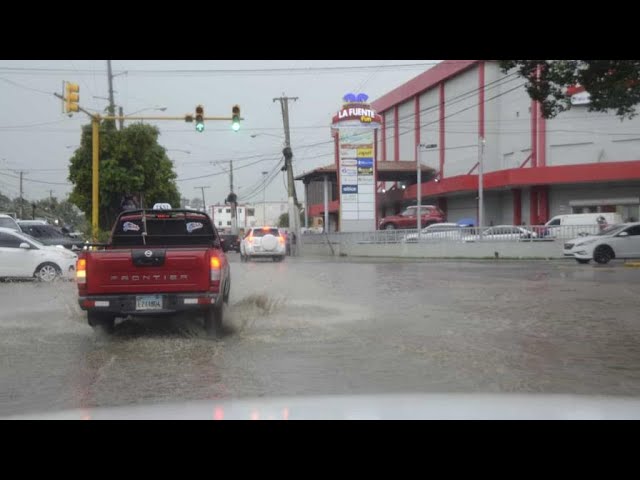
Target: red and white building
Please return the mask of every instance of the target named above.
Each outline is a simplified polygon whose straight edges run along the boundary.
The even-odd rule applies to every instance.
[[[449,221],[478,216],[478,167],[480,156],[480,139],[485,138],[483,159],[484,173],[485,224],[540,224],[557,214],[617,211],[625,219],[640,219],[640,117],[622,121],[613,113],[588,113],[588,94],[578,88],[570,93],[576,98],[571,109],[548,121],[541,117],[538,103],[531,100],[523,86],[525,81],[515,73],[504,74],[496,61],[457,60],[443,62],[372,102],[372,106],[382,117],[382,125],[376,136],[376,156],[379,166],[389,162],[416,162],[417,144],[438,145],[421,154],[423,164],[433,169],[435,174],[422,185],[423,204],[436,204],[446,212]],[[378,217],[395,213],[404,206],[415,203],[417,190],[414,178],[413,183],[378,183]],[[323,204],[313,205],[310,197],[309,212],[313,215],[323,214]],[[331,201],[330,212],[337,215],[338,202]]]

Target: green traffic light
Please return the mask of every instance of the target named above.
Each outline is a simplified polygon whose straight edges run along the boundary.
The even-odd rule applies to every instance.
[[[201,132],[205,131],[204,130],[204,123],[197,123],[196,126],[196,131]]]
[[[239,121],[234,121],[232,124],[232,128],[234,131],[238,131],[240,129],[240,125]]]

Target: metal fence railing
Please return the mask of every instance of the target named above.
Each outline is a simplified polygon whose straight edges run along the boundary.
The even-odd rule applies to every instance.
[[[317,234],[309,233],[301,234],[301,243],[310,245],[331,244],[399,244],[453,242],[469,243],[478,242],[533,242],[563,240],[589,235],[594,235],[600,231],[600,225],[578,225],[550,227],[546,226],[511,226],[475,227],[464,227],[453,229],[439,228],[436,225],[423,229],[418,236],[418,229],[379,230],[367,232],[342,232]]]

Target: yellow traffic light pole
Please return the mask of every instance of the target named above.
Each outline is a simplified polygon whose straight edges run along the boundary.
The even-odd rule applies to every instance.
[[[79,97],[77,88],[67,88],[67,98],[54,92],[54,95],[67,103],[67,114],[76,111],[80,111],[86,114],[91,118],[92,124],[92,238],[95,243],[98,239],[99,223],[98,219],[99,213],[99,145],[100,122],[103,120],[179,120],[189,122],[193,121],[195,115],[189,114],[181,116],[103,116],[87,111],[78,105]],[[217,121],[237,121],[236,108],[240,111],[238,106],[234,106],[233,111],[234,115],[231,117],[216,116],[212,117],[202,117],[202,120]],[[73,107],[70,107],[70,100],[73,101]],[[75,94],[72,99],[70,93]]]

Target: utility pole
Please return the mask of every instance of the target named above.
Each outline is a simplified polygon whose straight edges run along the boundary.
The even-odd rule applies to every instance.
[[[281,105],[285,137],[285,146],[283,150],[283,154],[285,158],[285,168],[287,172],[288,183],[289,223],[289,229],[299,237],[299,228],[298,211],[299,205],[296,194],[292,164],[293,155],[290,142],[289,116],[288,105],[289,100],[297,101],[299,97],[285,97],[284,92],[282,97],[272,99],[274,102],[279,101]]]
[[[266,178],[269,172],[265,171],[262,171],[263,181],[263,183],[265,183],[263,190],[263,225],[266,225]]]
[[[479,137],[479,145],[478,180],[478,222],[480,229],[480,235],[482,235],[482,228],[484,225],[485,220],[484,217],[484,183],[483,179],[484,161],[484,151],[486,142],[484,137]]]
[[[206,206],[204,190],[210,188],[210,186],[199,186],[197,187],[193,187],[196,189],[201,189],[202,195],[203,208],[206,213]]]
[[[231,204],[232,234],[237,234],[238,230],[237,221],[237,196],[234,192],[233,175],[233,161],[231,160],[229,161],[230,167],[229,173],[230,179],[230,193],[228,198]]]
[[[23,171],[19,171],[19,179],[20,183],[19,187],[20,199],[20,205],[19,209],[20,213],[20,219],[23,219],[23,201],[24,203],[23,194]]]
[[[109,115],[114,116],[115,114],[115,105],[113,87],[113,78],[111,60],[107,60],[108,79],[109,97],[109,108],[108,106]]]
[[[121,105],[119,108],[119,116],[121,117],[119,120],[120,131],[121,130],[123,130],[124,126],[124,117],[123,108]]]

